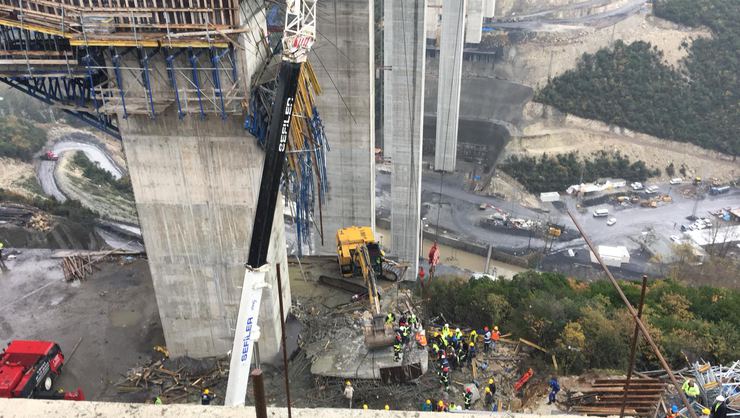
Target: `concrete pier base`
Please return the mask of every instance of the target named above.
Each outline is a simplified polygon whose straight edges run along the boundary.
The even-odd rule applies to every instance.
[[[167,347],[173,357],[182,356],[200,357],[225,355],[231,348],[246,259],[250,242],[264,156],[255,139],[244,131],[238,118],[225,119],[189,117],[179,121],[175,111],[166,111],[154,118],[130,115],[121,125],[124,146]],[[278,295],[274,268],[266,279],[273,287],[264,291],[259,323],[261,328],[260,349],[262,357],[266,362],[277,353],[279,348]],[[290,295],[282,211],[276,211],[267,262],[282,264],[284,303],[290,307]]]

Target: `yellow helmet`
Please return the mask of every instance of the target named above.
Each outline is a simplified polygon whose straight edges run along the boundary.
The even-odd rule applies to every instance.
[[[474,347],[475,345],[475,343],[474,342],[470,342],[469,345],[470,347]]]
[[[488,382],[489,384],[493,384],[494,383],[494,379],[492,378],[490,378]]]
[[[364,409],[362,410],[366,410],[368,409],[368,405],[367,404],[363,404],[362,408]]]
[[[710,409],[706,408],[703,408],[702,411],[703,415],[710,415],[711,412]]]
[[[384,409],[387,410],[385,411],[390,410],[389,404],[388,406],[387,403],[384,407]]]
[[[207,395],[208,394],[210,393],[209,389],[207,388],[205,389],[204,389],[203,393]]]
[[[431,404],[431,400],[429,399],[427,399],[426,402],[427,405],[430,405]]]
[[[438,403],[439,406],[443,406],[444,404],[443,400],[439,400]]]
[[[439,337],[439,332],[436,332],[435,330],[434,337]]]
[[[494,330],[497,331],[499,330],[498,326],[494,326]]]
[[[346,385],[351,386],[351,383],[348,379],[346,382]]]
[[[485,388],[485,392],[488,393],[492,392],[491,391],[489,387],[487,385]]]

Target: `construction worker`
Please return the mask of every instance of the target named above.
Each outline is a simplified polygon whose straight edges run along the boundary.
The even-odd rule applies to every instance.
[[[448,348],[448,357],[453,369],[459,368],[460,367],[459,358],[458,358],[456,350],[454,350],[451,346],[449,350]]]
[[[470,331],[469,338],[469,342],[475,344],[477,344],[477,340],[478,334],[476,330],[474,329]]]
[[[715,402],[711,409],[710,418],[727,418],[727,409],[726,400],[723,395],[718,395],[715,400]]]
[[[493,331],[491,335],[492,343],[491,342],[492,348],[496,352],[496,348],[501,336],[498,326],[494,326]]]
[[[552,377],[549,382],[550,391],[547,405],[550,405],[556,402],[556,396],[559,391],[560,391],[560,387],[558,381],[556,377]]]
[[[493,401],[493,395],[491,391],[490,387],[486,386],[484,390],[484,398],[485,406],[489,408]]]
[[[449,361],[447,358],[446,352],[444,351],[441,352],[440,363],[440,368],[449,367]]]
[[[460,348],[457,353],[458,358],[460,365],[461,369],[463,364],[467,364],[468,352],[468,345],[464,343],[460,343]]]
[[[348,379],[345,384],[344,393],[345,398],[348,399],[349,403],[349,408],[352,409],[352,403],[354,390],[352,385],[350,381]]]
[[[422,404],[421,411],[427,412],[431,412],[433,410],[432,405],[432,403],[430,399],[428,399]]]
[[[475,359],[476,355],[476,347],[474,342],[470,342],[469,345],[467,359],[467,364],[469,367],[472,363],[473,359]]]
[[[496,387],[495,382],[493,378],[490,378],[488,382],[488,387],[492,394],[492,396],[495,395],[496,391]]]
[[[210,405],[210,404],[214,397],[210,392],[208,388],[206,388],[202,391],[201,398],[201,405]]]
[[[419,270],[418,275],[420,285],[423,290],[425,285],[424,281],[425,273],[423,266],[419,266]]]
[[[415,330],[418,326],[418,321],[416,315],[413,313],[412,312],[409,318],[409,326],[413,329]]]
[[[484,349],[484,353],[488,353],[490,349],[491,341],[491,335],[492,335],[488,327],[486,325],[484,328],[483,341]]]
[[[700,390],[698,386],[694,382],[692,379],[688,379],[682,384],[682,389],[689,401],[691,403],[695,402],[697,397],[700,395]]]
[[[434,341],[431,345],[431,350],[434,355],[435,358],[438,359],[440,358],[440,349],[436,341]]]
[[[447,410],[447,408],[443,400],[439,400],[437,404],[436,412],[446,412]]]
[[[393,325],[395,321],[395,315],[391,312],[390,312],[386,315],[385,322],[386,324],[392,326],[394,326]]]
[[[397,362],[401,360],[402,342],[401,336],[397,334],[396,337],[395,342],[393,346],[394,354],[394,361]]]
[[[464,397],[464,401],[465,409],[468,410],[471,408],[472,402],[472,392],[470,387],[469,387],[465,389]]]
[[[456,328],[455,331],[455,336],[458,340],[462,342],[463,340],[463,334],[460,329],[461,328]]]
[[[4,244],[1,240],[0,243],[0,271],[6,271],[8,270],[7,267],[4,262],[3,255]]]
[[[679,409],[678,409],[677,405],[672,405],[671,410],[670,412],[666,414],[666,418],[677,418],[678,416]]]
[[[443,327],[441,332],[442,336],[442,338],[446,339],[451,334],[449,324],[445,323]]]
[[[439,372],[438,373],[440,384],[444,385],[444,390],[447,391],[449,390],[449,367],[443,367],[441,371]]]

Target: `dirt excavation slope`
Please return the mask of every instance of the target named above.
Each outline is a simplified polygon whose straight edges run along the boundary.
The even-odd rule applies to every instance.
[[[687,51],[679,46],[684,42],[688,42],[692,39],[712,36],[708,30],[682,27],[671,22],[642,13],[627,17],[612,26],[600,28],[586,26],[559,32],[536,33],[529,41],[513,45],[507,48],[502,62],[497,62],[495,68],[495,76],[536,88],[544,86],[549,77],[555,77],[575,67],[583,53],[593,53],[612,44],[614,40],[620,39],[627,43],[638,41],[649,42],[663,51],[665,63],[676,66],[679,60],[686,56]]]
[[[584,155],[601,150],[614,150],[628,156],[632,161],[643,160],[649,165],[662,170],[664,179],[667,179],[664,168],[672,162],[678,171],[681,166],[686,166],[687,177],[700,176],[704,178],[716,177],[724,181],[730,181],[740,174],[740,163],[718,152],[712,151],[687,143],[666,140],[640,133],[563,113],[551,107],[537,103],[529,103],[524,110],[524,121],[521,136],[513,138],[505,149],[503,158],[509,155],[518,154],[540,155],[544,153],[565,153],[576,151]]]

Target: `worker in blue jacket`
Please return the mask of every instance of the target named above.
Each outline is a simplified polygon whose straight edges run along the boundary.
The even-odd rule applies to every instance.
[[[548,403],[546,404],[550,405],[556,402],[556,396],[560,389],[559,383],[555,377],[552,377],[549,383],[550,388],[551,390],[549,394]]]

